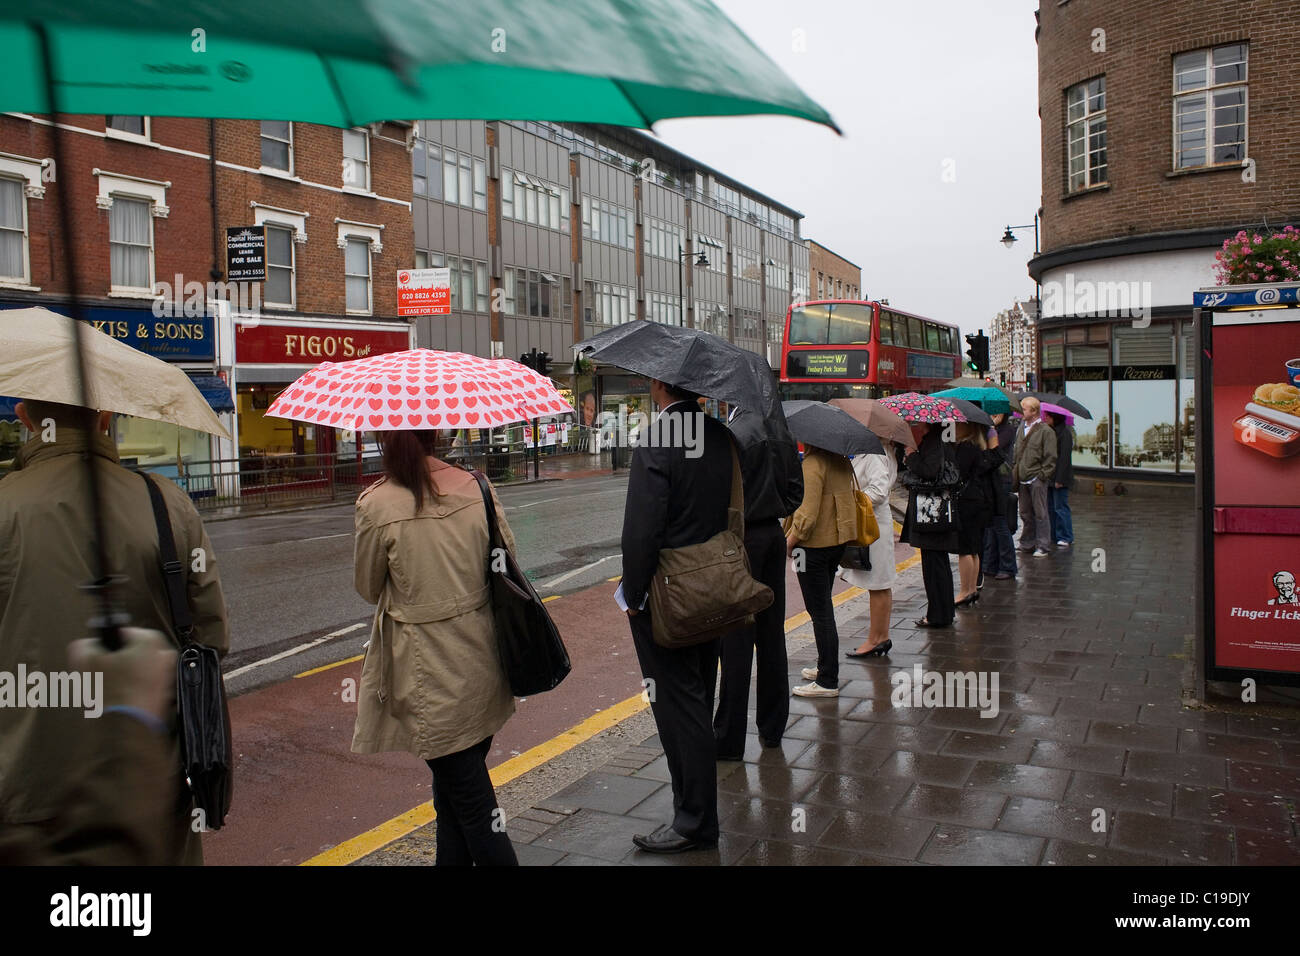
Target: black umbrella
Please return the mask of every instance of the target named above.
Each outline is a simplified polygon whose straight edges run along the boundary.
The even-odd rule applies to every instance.
[[[1056,405],[1063,408],[1081,418],[1091,420],[1092,416],[1090,411],[1079,402],[1062,394],[1036,391],[1024,391],[1016,393],[1017,400],[1026,397],[1034,397],[1040,401]]]
[[[574,345],[575,352],[588,354],[593,360],[612,365],[707,396],[755,410],[768,417],[781,407],[772,372],[763,357],[708,332],[640,320],[621,325]]]
[[[798,441],[828,451],[846,456],[861,454],[885,454],[880,439],[863,424],[841,409],[821,402],[805,400],[783,402],[785,414],[790,430]]]
[[[969,422],[989,426],[993,426],[993,421],[990,415],[974,402],[959,398],[947,396],[936,396],[944,398],[962,411]]]

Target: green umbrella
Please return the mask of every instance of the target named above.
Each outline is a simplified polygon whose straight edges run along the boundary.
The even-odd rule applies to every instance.
[[[262,4],[129,0],[29,0],[0,14],[0,46],[6,66],[0,110],[52,113],[46,90],[42,32],[48,37],[59,112],[289,120],[346,127],[393,119],[542,119],[644,127],[666,117],[785,113],[835,127],[828,113],[811,100],[709,0],[283,0]]]
[[[956,387],[930,393],[936,397],[964,400],[976,405],[989,414],[1009,414],[1011,410],[1011,404],[1007,397],[998,387]]]

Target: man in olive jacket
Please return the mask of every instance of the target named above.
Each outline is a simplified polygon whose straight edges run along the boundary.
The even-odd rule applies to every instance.
[[[1019,507],[1022,529],[1020,550],[1025,551],[1032,549],[1035,557],[1045,557],[1051,550],[1051,527],[1048,509],[1048,491],[1055,478],[1057,459],[1057,442],[1053,429],[1040,418],[1040,401],[1030,395],[1021,400],[1023,422],[1017,435],[1014,454],[1012,480],[1019,490]]]
[[[150,496],[141,476],[121,466],[108,430],[112,415],[100,413],[94,431],[87,432],[85,409],[28,401],[17,405],[18,416],[35,436],[18,451],[13,472],[0,480],[0,673],[17,674],[20,663],[28,675],[68,671],[68,644],[89,635],[87,621],[99,611],[84,585],[92,579],[93,525],[88,499],[85,456],[89,454],[98,470],[108,572],[123,577],[112,593],[133,626],[158,630],[174,638]],[[67,768],[89,765],[92,735],[86,732],[87,713],[79,707],[0,707],[0,824],[52,824],[62,816],[73,782]],[[227,615],[214,552],[191,500],[174,482],[154,477],[167,507],[193,619],[193,639],[224,654],[229,646]],[[202,863],[201,841],[194,824],[192,799],[181,773],[179,739],[170,727],[169,776],[156,780],[173,809],[166,839],[166,863]]]

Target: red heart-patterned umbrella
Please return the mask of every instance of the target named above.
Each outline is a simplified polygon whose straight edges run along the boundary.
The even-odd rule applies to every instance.
[[[487,428],[574,411],[548,378],[518,363],[503,359],[488,359],[464,353],[415,348],[338,363],[324,363],[301,376],[276,398],[266,415],[356,431]]]
[[[948,421],[964,422],[969,419],[957,406],[945,399],[912,392],[906,392],[885,397],[878,400],[880,404],[894,412],[905,421],[911,423],[940,423]]]

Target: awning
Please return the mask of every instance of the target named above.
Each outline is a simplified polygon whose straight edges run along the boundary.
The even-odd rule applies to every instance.
[[[205,374],[187,373],[194,384],[215,412],[227,412],[234,411],[234,406],[229,385],[216,375]]]

